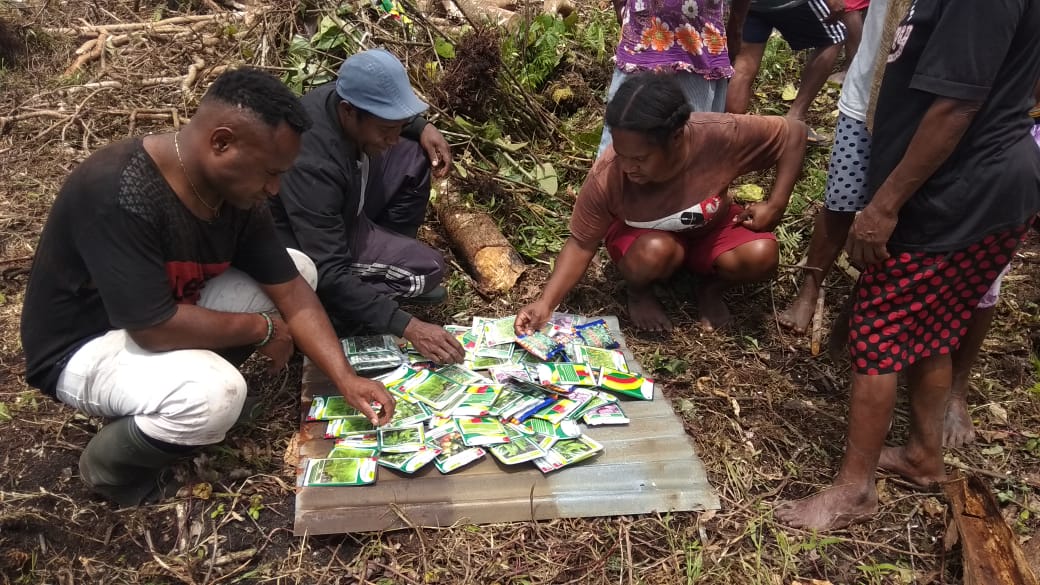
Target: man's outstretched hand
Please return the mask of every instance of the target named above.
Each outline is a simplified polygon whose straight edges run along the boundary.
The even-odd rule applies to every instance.
[[[395,400],[380,382],[360,377],[354,377],[351,381],[349,387],[341,392],[348,403],[359,411],[371,422],[378,427],[389,423],[395,411]],[[374,401],[383,406],[377,416],[371,405]]]
[[[465,357],[465,350],[456,338],[442,327],[428,323],[413,317],[405,328],[403,335],[405,339],[412,343],[416,350],[425,357],[439,364],[461,363]]]
[[[426,153],[430,161],[432,168],[432,175],[436,178],[440,179],[446,177],[452,168],[453,160],[450,146],[444,137],[436,127],[432,124],[427,124],[422,131],[420,138],[420,144]]]

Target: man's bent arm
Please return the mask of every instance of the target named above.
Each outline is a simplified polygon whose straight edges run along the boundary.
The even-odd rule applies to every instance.
[[[172,317],[156,325],[145,328],[128,330],[130,336],[139,346],[148,351],[159,352],[183,349],[203,349],[216,350],[253,345],[262,341],[267,335],[266,319],[256,313],[233,313],[216,311],[189,304],[180,304]]]

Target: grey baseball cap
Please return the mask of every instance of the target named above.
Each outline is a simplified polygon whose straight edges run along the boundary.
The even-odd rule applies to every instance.
[[[428,105],[419,99],[413,90],[403,65],[394,55],[383,49],[371,49],[350,56],[340,67],[336,82],[336,90],[341,99],[380,118],[393,121],[406,120],[423,113],[428,109]]]

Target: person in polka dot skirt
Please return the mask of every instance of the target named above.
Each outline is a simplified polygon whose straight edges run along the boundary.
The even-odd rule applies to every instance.
[[[877,101],[871,160],[867,174],[868,204],[854,218],[845,248],[854,264],[864,267],[855,289],[848,342],[853,369],[845,455],[831,486],[810,497],[778,506],[774,513],[781,523],[810,530],[833,530],[877,514],[876,468],[887,469],[922,487],[946,480],[942,451],[945,412],[953,380],[953,360],[980,302],[1013,256],[1033,216],[1040,210],[1040,154],[1028,132],[1031,122],[1027,112],[1040,71],[1040,0],[1008,0],[998,3],[951,2],[943,0],[914,0],[894,37]],[[899,374],[905,374],[910,396],[910,429],[905,445],[884,448],[893,413]]]

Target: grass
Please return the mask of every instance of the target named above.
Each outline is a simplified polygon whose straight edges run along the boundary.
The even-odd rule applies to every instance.
[[[26,385],[17,327],[29,261],[50,202],[70,169],[98,146],[130,134],[126,108],[183,107],[178,88],[130,89],[98,93],[60,139],[46,118],[19,123],[0,134],[0,295],[0,429],[6,438],[0,449],[0,583],[262,583],[295,584],[374,583],[787,584],[812,580],[834,583],[959,583],[959,554],[944,550],[945,521],[939,493],[914,493],[889,476],[881,477],[882,510],[874,521],[826,536],[785,528],[771,518],[776,501],[807,495],[829,480],[840,456],[844,431],[846,364],[809,355],[806,339],[779,332],[772,315],[792,297],[800,272],[787,267],[774,282],[730,293],[738,320],[731,331],[708,335],[698,329],[690,279],[678,279],[663,290],[665,303],[678,328],[670,337],[625,331],[632,347],[656,376],[687,427],[723,504],[722,511],[405,530],[382,534],[295,538],[289,534],[294,512],[293,432],[297,430],[299,364],[276,378],[265,377],[258,362],[245,371],[251,387],[260,389],[266,409],[258,419],[181,468],[192,489],[161,505],[121,511],[90,498],[76,476],[77,456],[99,423],[44,398]],[[475,314],[506,315],[539,294],[567,230],[567,219],[598,139],[610,53],[592,41],[612,46],[613,18],[605,5],[593,7],[589,21],[611,26],[581,28],[566,41],[568,54],[546,85],[565,82],[587,100],[571,112],[554,111],[558,136],[525,135],[511,120],[513,101],[503,101],[499,130],[510,143],[529,143],[506,160],[443,116],[438,123],[457,133],[458,155],[474,173],[462,184],[473,203],[491,212],[529,263],[528,272],[511,293],[493,300],[478,296],[450,250],[447,282],[452,303],[421,314],[434,322],[457,322]],[[996,325],[974,374],[973,413],[980,430],[980,445],[949,453],[951,462],[1009,476],[993,482],[1006,516],[1027,547],[1038,544],[1040,467],[1040,366],[1028,349],[1039,328],[1036,247],[1028,249],[1007,282]],[[254,53],[263,31],[251,30],[205,49],[189,41],[177,46],[149,44],[108,54],[105,70],[91,67],[83,79],[108,80],[183,70],[197,53],[216,63]],[[40,108],[68,107],[70,98],[40,92],[69,83],[56,75],[70,63],[74,42],[58,38],[21,65],[5,69],[0,117]],[[804,252],[825,183],[826,149],[811,149],[779,235],[784,265],[794,265]],[[32,25],[40,30],[73,22],[148,19],[161,3],[144,1],[141,15],[129,14],[129,1],[72,1],[41,11]],[[784,113],[783,90],[797,82],[798,60],[775,39],[768,46],[752,108],[761,113]],[[623,313],[616,271],[600,257],[566,302],[565,309],[592,314]],[[812,108],[810,124],[826,131],[833,126],[837,88],[827,87]],[[560,174],[558,192],[548,196],[521,174],[547,162]],[[384,43],[399,43],[401,38],[360,20],[356,25]],[[422,238],[448,251],[434,220],[423,228]],[[831,280],[831,298],[838,298],[852,283],[840,270]],[[169,130],[168,120],[138,121],[134,133]],[[906,405],[899,404],[893,435],[906,432]],[[423,48],[397,44],[419,63],[430,56]],[[285,15],[265,13],[272,31]],[[769,174],[746,178],[768,189]],[[548,95],[532,94],[539,104],[549,104]]]

